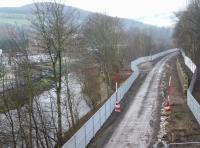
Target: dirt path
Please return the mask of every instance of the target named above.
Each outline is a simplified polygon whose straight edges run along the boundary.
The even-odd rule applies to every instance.
[[[128,109],[124,108],[124,114],[119,116],[120,119],[113,121],[114,123],[109,124],[104,126],[104,129],[108,131],[104,132],[100,132],[90,145],[87,147],[101,147],[112,148],[110,147],[117,148],[129,148],[135,147],[140,148],[144,148],[149,146],[151,142],[154,131],[154,127],[156,119],[155,118],[155,113],[157,109],[159,101],[158,99],[159,86],[162,73],[165,64],[171,57],[176,54],[170,54],[159,61],[148,74],[136,94],[135,93],[129,94],[127,99],[131,99],[128,106],[127,105]]]
[[[177,58],[181,61],[183,67],[185,66],[181,55],[178,56],[180,57],[175,57],[170,60],[165,66],[165,70],[163,73],[161,81],[162,86],[160,91],[165,90],[166,90],[166,85],[163,85],[168,82],[169,78],[170,75],[172,80],[171,87],[171,97],[170,95],[171,112],[167,115],[163,110],[162,108],[161,113],[161,118],[159,134],[157,136],[158,141],[156,142],[155,147],[157,146],[160,147],[169,144],[169,147],[170,148],[195,148],[200,147],[200,144],[189,144],[189,142],[200,142],[200,127],[198,123],[187,105],[187,98],[185,93],[184,95],[181,85],[178,75],[178,74],[175,62],[176,62]],[[182,143],[187,143],[188,141],[188,144],[179,144]],[[180,143],[178,144],[170,144],[171,143]],[[190,72],[189,69],[188,72]]]

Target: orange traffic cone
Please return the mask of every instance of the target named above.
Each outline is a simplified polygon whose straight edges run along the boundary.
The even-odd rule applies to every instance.
[[[117,102],[115,105],[115,112],[121,112],[121,108],[119,103]]]
[[[171,94],[171,75],[169,78],[169,82],[168,86],[167,91],[168,96],[166,97],[168,97],[164,105],[164,108],[165,112],[170,112],[171,111],[171,107],[169,102]]]
[[[118,88],[117,85],[117,81],[116,83],[116,101],[115,108],[115,112],[121,112],[120,102],[119,104],[118,100],[117,89]]]
[[[169,101],[167,101],[164,106],[165,113],[166,112],[170,112],[171,111],[171,107],[170,106]]]

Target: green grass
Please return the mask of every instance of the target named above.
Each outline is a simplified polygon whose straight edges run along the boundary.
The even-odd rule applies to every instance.
[[[31,17],[25,14],[21,14],[9,13],[4,13],[0,12],[0,24],[7,24],[16,25],[14,24],[21,25],[30,25],[30,20],[29,22],[28,18],[32,18]]]

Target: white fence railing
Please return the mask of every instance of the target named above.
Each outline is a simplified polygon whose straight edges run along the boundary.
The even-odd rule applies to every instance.
[[[200,105],[197,101],[193,96],[192,93],[193,89],[196,79],[197,72],[196,70],[196,66],[189,57],[187,57],[183,51],[182,49],[181,52],[184,59],[185,65],[190,69],[193,74],[192,79],[190,83],[189,87],[187,91],[187,104],[193,114],[200,125]]]
[[[113,93],[113,94],[104,104],[85,124],[63,145],[63,148],[84,148],[88,145],[90,141],[95,135],[105,122],[111,114],[113,112],[115,104],[115,93]],[[133,72],[129,78],[118,88],[118,94],[119,100],[121,100],[127,92],[139,74],[139,69],[138,71],[137,65],[142,63],[145,62],[161,57],[165,55],[179,50],[180,49],[171,49],[166,51],[150,56],[140,58],[131,62],[131,68]]]

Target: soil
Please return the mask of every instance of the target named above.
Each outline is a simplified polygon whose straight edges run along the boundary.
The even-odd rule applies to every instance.
[[[183,148],[183,147],[192,148],[199,147],[199,145],[197,144],[193,144],[181,145],[169,144],[172,143],[195,142],[200,142],[200,127],[198,123],[189,109],[187,105],[186,94],[183,93],[180,81],[178,75],[175,62],[176,62],[177,58],[177,57],[174,57],[168,64],[165,68],[165,72],[161,81],[162,84],[164,84],[168,85],[169,77],[170,75],[172,79],[170,102],[171,106],[171,112],[168,114],[164,113],[162,109],[161,112],[161,117],[162,121],[160,125],[161,128],[158,137],[158,141],[164,141],[162,142],[164,143],[168,143],[170,148],[180,147]],[[184,65],[183,67],[189,77],[189,80],[191,80],[191,73]],[[182,64],[183,66],[183,60],[179,54],[178,58],[179,60]],[[163,147],[163,145],[162,144],[158,142],[156,146],[154,147]],[[165,90],[166,92],[166,87],[164,87],[164,92]],[[161,88],[161,92],[163,88],[163,87]]]

